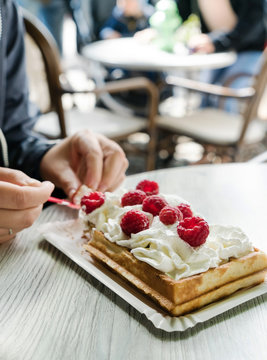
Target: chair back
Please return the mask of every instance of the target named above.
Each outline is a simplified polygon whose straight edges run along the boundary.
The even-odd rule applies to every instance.
[[[46,113],[51,111],[52,105],[50,99],[50,94],[47,80],[46,71],[41,52],[32,39],[28,34],[25,34],[24,41],[25,39],[26,63],[26,70],[28,79],[30,100],[37,105],[42,113]]]
[[[56,112],[59,118],[60,128],[60,137],[66,137],[66,132],[64,114],[62,103],[62,95],[60,79],[62,72],[60,62],[60,55],[53,37],[43,24],[34,16],[24,9],[22,11],[26,33],[25,36],[27,70],[29,78],[30,90],[32,100],[37,103],[43,113],[54,111]]]
[[[259,108],[261,104],[262,99],[265,93],[267,81],[267,47],[263,52],[261,62],[262,60],[260,72],[255,76],[253,86],[255,90],[255,94],[252,98],[247,104],[244,110],[243,114],[244,122],[243,126],[238,143],[239,146],[243,143],[246,132],[250,122],[258,116]]]

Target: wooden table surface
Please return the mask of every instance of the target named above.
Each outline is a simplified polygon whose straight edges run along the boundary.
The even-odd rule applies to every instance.
[[[54,205],[44,210],[35,225],[21,233],[15,240],[0,247],[0,360],[41,359],[54,360],[93,359],[135,360],[144,359],[206,359],[240,359],[267,360],[267,294],[248,302],[183,332],[168,333],[157,329],[142,315],[111,291],[87,273],[38,235],[38,227],[45,222],[69,219],[77,216],[75,211]],[[139,180],[146,178],[157,180],[160,185],[161,192],[178,194],[192,203],[195,209],[204,215],[210,223],[215,223],[238,225],[249,235],[255,245],[267,251],[267,164],[231,164],[229,165],[205,165],[157,171],[128,177],[125,183],[125,187],[133,188]]]
[[[118,67],[131,70],[154,71],[191,70],[213,69],[220,68],[231,65],[236,61],[236,54],[233,52],[226,52],[210,54],[194,54],[189,55],[186,49],[176,53],[170,53],[158,49],[155,45],[142,43],[134,38],[118,38],[120,39],[105,40],[94,42],[88,45],[83,48],[83,55],[90,60],[98,62],[107,67]]]

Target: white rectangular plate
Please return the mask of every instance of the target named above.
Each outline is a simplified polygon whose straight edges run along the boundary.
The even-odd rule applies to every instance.
[[[77,220],[71,220],[63,222],[49,223],[41,226],[40,231],[43,237],[86,271],[126,301],[141,313],[145,315],[154,325],[155,327],[168,332],[179,331],[183,331],[200,323],[210,319],[224,312],[249,300],[257,297],[267,292],[267,282],[263,283],[252,288],[239,291],[227,298],[207,306],[199,310],[187,315],[178,317],[171,317],[158,308],[155,304],[136,290],[125,281],[115,274],[111,272],[106,268],[93,260],[89,254],[83,248],[84,241],[82,238],[82,224]]]

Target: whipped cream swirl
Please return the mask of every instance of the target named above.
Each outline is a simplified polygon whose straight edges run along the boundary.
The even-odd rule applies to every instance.
[[[102,232],[109,241],[114,242],[121,246],[127,247],[136,258],[165,273],[176,280],[207,271],[208,269],[216,267],[222,263],[227,261],[232,257],[238,258],[247,254],[253,250],[252,244],[244,233],[238,227],[217,225],[210,225],[210,233],[205,243],[198,247],[194,248],[180,238],[177,232],[177,221],[175,224],[166,226],[160,221],[158,216],[153,217],[150,213],[146,213],[150,220],[150,227],[136,234],[132,234],[130,238],[121,231],[120,223],[122,216],[131,209],[142,210],[142,205],[121,207],[121,197],[126,191],[121,190],[121,193],[105,193],[105,201],[103,205],[87,215],[82,209],[79,213],[85,224],[93,223],[96,229]],[[176,195],[167,195],[159,194],[172,206],[176,206],[182,203],[189,203]],[[197,215],[191,207],[195,217]]]

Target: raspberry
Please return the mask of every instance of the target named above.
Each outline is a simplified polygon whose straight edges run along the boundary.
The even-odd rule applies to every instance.
[[[155,216],[159,214],[162,208],[163,208],[168,205],[168,204],[165,199],[164,199],[157,195],[153,195],[149,196],[144,199],[142,208],[144,212],[145,211],[148,212]]]
[[[183,219],[183,216],[181,212],[177,207],[166,206],[160,211],[159,216],[159,218],[162,223],[166,225],[171,225],[175,223],[177,221],[179,221]]]
[[[87,195],[83,196],[81,200],[81,206],[85,206],[85,210],[86,214],[88,214],[95,210],[95,209],[99,207],[104,203],[105,199],[105,195],[101,192],[100,192],[94,191],[96,192],[92,192]]]
[[[142,212],[138,210],[130,210],[124,214],[121,220],[120,226],[124,233],[129,236],[133,233],[134,234],[149,228],[149,219],[147,215]]]
[[[144,191],[138,190],[133,190],[126,193],[122,196],[121,203],[123,207],[126,206],[130,206],[140,204],[142,204],[144,199],[146,198],[146,195]]]
[[[180,222],[178,226],[177,227],[177,232],[181,239],[183,240],[193,247],[196,247],[201,245],[204,244],[209,234],[209,226],[207,222],[203,219],[199,217],[192,217],[190,218],[186,218]]]
[[[193,215],[192,211],[190,207],[190,205],[182,203],[176,207],[182,212],[183,216],[184,219],[188,217],[192,217]]]
[[[147,196],[153,195],[157,195],[159,192],[159,185],[154,181],[146,180],[142,180],[141,183],[140,181],[136,187],[137,190],[141,190],[145,192]]]

